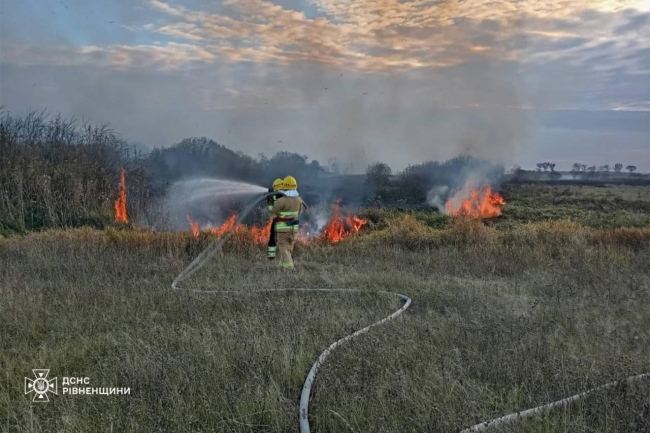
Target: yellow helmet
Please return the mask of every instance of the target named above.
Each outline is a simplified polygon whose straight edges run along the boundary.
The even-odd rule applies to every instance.
[[[283,186],[285,190],[296,190],[297,188],[297,182],[295,178],[291,176],[288,176],[284,178],[283,182]]]
[[[283,179],[277,178],[273,183],[273,191],[283,190]]]

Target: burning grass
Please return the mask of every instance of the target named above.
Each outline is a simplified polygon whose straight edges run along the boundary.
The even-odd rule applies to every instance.
[[[298,239],[302,244],[314,242],[336,243],[351,235],[358,233],[361,228],[369,221],[356,215],[351,215],[343,216],[341,212],[339,198],[334,205],[331,210],[329,219],[320,233],[316,230],[312,231],[312,227],[307,224],[303,224],[298,234]],[[237,224],[238,214],[232,214],[227,218],[225,222],[218,226],[214,226],[210,223],[205,224],[203,231],[213,234],[221,238],[233,228],[235,234],[242,233],[249,233],[254,243],[259,244],[267,244],[270,234],[272,220],[270,220],[263,226]],[[189,223],[191,231],[194,237],[199,237],[201,230],[199,222],[194,220],[188,215],[186,217]]]
[[[265,225],[260,227],[255,225],[249,226],[242,224],[237,224],[237,214],[232,214],[224,223],[218,226],[212,226],[212,224],[208,224],[203,231],[210,234],[215,235],[220,238],[233,229],[235,234],[248,233],[251,238],[253,243],[258,244],[266,244],[269,238],[272,222],[270,219]],[[191,232],[194,237],[199,237],[201,232],[200,226],[199,222],[193,220],[187,215],[187,219],[190,225]]]
[[[492,218],[501,215],[501,207],[506,204],[502,196],[492,190],[491,186],[485,185],[480,188],[476,188],[473,184],[469,183],[461,190],[455,194],[446,202],[445,207],[448,215],[469,218]]]
[[[368,222],[366,219],[353,215],[345,217],[341,215],[340,204],[340,198],[333,207],[331,216],[319,238],[324,241],[335,243],[339,242],[349,235],[356,233]]]
[[[122,223],[128,223],[127,210],[126,211],[127,202],[126,189],[125,170],[123,167],[120,172],[120,185],[119,189],[118,196],[115,202],[115,222]]]

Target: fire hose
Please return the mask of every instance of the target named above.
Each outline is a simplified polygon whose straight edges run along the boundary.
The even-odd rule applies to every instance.
[[[336,347],[362,334],[366,333],[372,328],[395,318],[403,313],[411,304],[411,300],[408,296],[392,292],[380,291],[376,293],[399,297],[404,303],[401,308],[386,317],[336,341],[323,351],[312,366],[303,385],[299,406],[299,421],[300,433],[310,433],[308,409],[311,390],[317,373],[325,360]],[[608,389],[625,382],[631,382],[650,378],[650,373],[646,373],[611,382],[551,403],[486,421],[463,430],[459,433],[468,433],[485,431],[492,428],[506,425],[517,420],[529,418],[535,415],[547,412],[556,407],[564,407],[595,392]],[[221,251],[223,246],[233,232],[235,227],[239,225],[258,203],[274,193],[268,192],[254,200],[240,215],[236,223],[222,238],[213,240],[175,279],[171,285],[173,291],[182,290],[178,287],[179,283],[187,279],[199,270],[212,258]],[[264,289],[251,291],[205,290],[182,289],[194,293],[216,294],[221,293],[234,293],[295,292],[341,292],[358,293],[364,291],[355,289],[298,288],[281,288],[277,289]]]
[[[400,294],[381,291],[377,293],[398,296],[404,303],[402,307],[386,317],[376,322],[338,340],[325,349],[311,367],[302,389],[299,407],[299,419],[300,433],[310,433],[310,429],[308,413],[309,399],[316,374],[328,356],[336,347],[358,336],[367,332],[372,328],[388,321],[402,314],[411,305],[411,299],[407,296]],[[176,277],[171,286],[174,291],[179,290],[178,284],[195,273],[220,251],[227,240],[233,232],[235,227],[241,223],[257,204],[270,195],[275,194],[271,192],[263,195],[254,201],[242,212],[233,228],[219,240],[214,240]],[[279,289],[263,289],[250,292],[206,290],[188,290],[195,293],[254,293],[290,291],[299,292],[361,292],[361,290],[347,289],[301,288],[281,288]]]
[[[642,379],[650,378],[650,373],[647,373],[629,377],[625,379],[614,381],[608,383],[551,403],[526,410],[506,415],[492,420],[486,421],[461,431],[460,433],[468,433],[485,431],[491,428],[505,425],[514,421],[532,417],[537,414],[541,414],[549,411],[554,408],[567,406],[568,404],[579,400],[595,392],[608,389],[625,382],[633,382]]]

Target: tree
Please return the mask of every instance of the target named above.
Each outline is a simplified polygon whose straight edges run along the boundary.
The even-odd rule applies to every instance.
[[[586,170],[589,174],[591,176],[595,175],[596,170],[596,166],[594,165],[591,166],[586,169]]]
[[[270,181],[275,178],[283,178],[289,175],[291,175],[304,184],[307,179],[311,177],[309,172],[309,168],[307,162],[308,157],[306,155],[302,155],[285,151],[275,153],[276,154],[268,160],[268,169],[265,177]]]
[[[262,167],[267,167],[269,162],[269,158],[264,154],[266,153],[258,153],[258,160]]]
[[[332,157],[330,157],[327,162],[328,164],[327,168],[330,173],[338,175],[340,174],[340,165],[336,158]]]
[[[536,164],[537,170],[537,171],[541,171],[544,165],[543,163],[538,163]]]
[[[577,177],[579,172],[581,171],[582,165],[578,163],[574,163],[572,167],[571,173],[574,180]]]
[[[588,171],[587,170],[587,165],[585,164],[580,164],[580,170],[584,172]]]
[[[616,173],[620,173],[623,167],[624,166],[620,163],[616,163],[614,166],[614,170]]]
[[[629,165],[626,167],[626,171],[627,170],[631,173],[635,171],[637,167],[633,165]]]
[[[547,162],[548,166],[553,173],[554,171],[554,169],[556,165],[555,163],[548,163]]]
[[[366,174],[368,181],[372,184],[377,188],[386,186],[389,182],[392,171],[390,167],[387,164],[379,162],[371,164],[367,167]]]
[[[315,160],[313,160],[309,163],[309,167],[310,169],[313,173],[317,173],[319,174],[325,170],[320,166],[320,165],[319,161]]]

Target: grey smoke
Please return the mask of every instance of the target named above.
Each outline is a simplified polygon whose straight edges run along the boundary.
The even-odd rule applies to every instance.
[[[138,141],[149,147],[172,145],[186,137],[207,136],[232,149],[255,156],[261,153],[271,155],[280,150],[295,152],[323,162],[334,156],[342,165],[352,164],[354,172],[363,172],[368,164],[382,160],[398,171],[410,164],[430,160],[444,160],[463,153],[503,162],[515,161],[516,155],[528,146],[535,119],[521,110],[502,107],[525,105],[525,98],[506,84],[516,86],[517,80],[506,68],[489,68],[479,63],[436,71],[407,75],[384,76],[380,74],[343,71],[329,67],[306,66],[295,71],[289,70],[268,80],[273,92],[262,99],[252,98],[258,85],[264,86],[266,80],[249,78],[246,84],[252,88],[227,108],[212,107],[205,99],[214,82],[220,82],[220,71],[196,69],[189,78],[130,71],[110,72],[93,68],[31,67],[19,68],[4,66],[3,82],[17,84],[4,86],[2,101],[11,109],[18,109],[25,104],[36,104],[33,108],[47,108],[96,123],[109,122],[124,138]],[[35,78],[29,82],[20,77],[40,75],[44,69],[54,86],[44,89],[45,84]],[[215,88],[215,104],[221,100],[219,88]],[[322,95],[303,90],[308,87],[317,88]],[[321,67],[329,73],[312,74]],[[473,103],[480,104],[478,108],[467,108]],[[78,82],[88,83],[79,88]]]
[[[300,218],[309,224],[309,231],[312,236],[317,236],[321,234],[332,215],[332,205],[323,203],[315,206],[310,206],[306,214],[305,214]]]
[[[427,200],[428,204],[434,206],[441,212],[445,212],[445,203],[447,198],[449,195],[450,186],[436,186],[429,191],[427,195]]]
[[[427,203],[436,207],[441,213],[447,213],[446,206],[446,202],[451,199],[452,207],[456,208],[461,202],[469,197],[469,193],[474,189],[478,189],[486,185],[488,185],[498,190],[499,185],[503,178],[504,171],[503,166],[495,165],[486,160],[476,160],[463,168],[460,172],[448,177],[445,184],[434,185],[429,191],[427,195]]]

